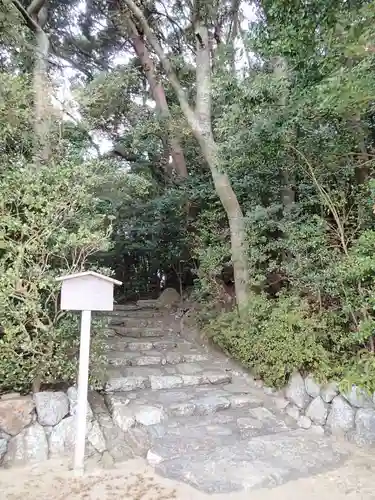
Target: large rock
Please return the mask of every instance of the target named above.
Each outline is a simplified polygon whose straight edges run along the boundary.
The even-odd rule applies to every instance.
[[[162,308],[170,308],[180,303],[181,299],[181,297],[179,293],[173,288],[166,288],[161,294],[157,300],[157,307]]]
[[[76,427],[75,417],[71,416],[64,419],[52,429],[49,438],[49,449],[51,458],[60,457],[65,455],[69,455],[73,452],[75,447]],[[88,422],[86,430],[86,438],[85,455],[90,456],[94,454],[96,450],[102,449],[104,452],[105,446],[104,439],[100,434],[100,430],[90,422]],[[90,435],[90,439],[88,439],[88,435]]]
[[[8,441],[6,439],[0,438],[0,463],[3,458],[7,450],[7,445]]]
[[[310,418],[315,424],[320,425],[325,425],[327,419],[328,413],[328,409],[327,405],[319,395],[310,403],[306,410],[306,416]]]
[[[302,409],[306,408],[310,401],[310,396],[306,393],[305,382],[300,373],[297,372],[292,375],[290,379],[285,393],[287,398],[299,408]]]
[[[34,394],[34,398],[39,424],[46,426],[56,426],[69,412],[69,400],[67,395],[63,392],[39,392]]]
[[[375,445],[375,410],[371,409],[358,409],[355,420],[355,430],[353,434],[354,441],[360,446],[369,445]]]
[[[46,435],[43,427],[38,423],[36,422],[29,427],[25,429],[16,436],[11,439],[8,443],[8,449],[4,460],[7,465],[18,465],[42,462],[48,460],[48,444]]]
[[[316,382],[312,375],[308,375],[305,380],[305,386],[307,394],[312,397],[315,398],[320,395],[321,387],[321,385]]]
[[[312,423],[310,419],[306,416],[302,416],[298,419],[297,424],[298,426],[303,429],[307,429],[311,428]]]
[[[327,420],[327,424],[333,434],[337,435],[344,434],[351,430],[354,425],[355,411],[347,401],[341,396],[336,396],[332,402],[332,408]]]
[[[278,410],[285,410],[288,405],[289,405],[289,401],[286,398],[282,397],[277,397],[275,398],[274,398],[273,402],[275,406]]]
[[[294,405],[288,405],[286,408],[286,414],[288,415],[295,420],[298,420],[300,416],[300,410]]]
[[[221,437],[217,437],[214,444],[202,438],[196,442],[189,436],[176,440],[176,436],[165,436],[152,446],[147,458],[155,465],[157,473],[175,480],[187,482],[195,488],[209,495],[220,493],[224,499],[241,490],[246,490],[245,497],[252,498],[252,489],[274,487],[297,478],[306,477],[338,467],[347,456],[328,440],[312,433],[299,431],[281,432],[277,434],[260,436],[227,444],[222,442]]]
[[[102,431],[97,421],[93,421],[90,425],[88,430],[87,437],[88,442],[92,445],[94,449],[100,453],[103,453],[106,449],[106,444],[104,436]]]
[[[76,431],[75,420],[74,416],[71,416],[64,419],[52,429],[49,439],[50,453],[51,457],[61,456],[74,450],[75,438]]]
[[[339,394],[338,385],[336,382],[330,382],[321,389],[320,395],[324,402],[329,403]]]
[[[373,408],[374,405],[371,396],[367,392],[362,389],[358,388],[357,386],[353,385],[350,391],[346,393],[342,393],[342,396],[353,406],[357,408]]]
[[[0,429],[9,435],[14,436],[21,432],[24,428],[32,422],[34,406],[34,402],[30,396],[20,397],[22,396],[14,395],[16,396],[0,400]]]
[[[73,386],[69,388],[67,392],[67,396],[69,400],[70,412],[69,410],[70,416],[75,416],[77,412],[77,401],[78,397],[77,388]],[[94,419],[93,413],[90,405],[88,401],[87,406],[87,421],[90,422]]]
[[[128,405],[130,401],[126,399],[118,401],[114,398],[110,396],[107,400],[109,405],[113,421],[123,432],[127,432],[131,428],[135,426],[136,422],[134,412],[130,409]]]
[[[167,389],[172,389],[182,387],[184,383],[182,376],[173,375],[165,376],[156,376],[150,375],[150,381],[152,390]],[[189,375],[183,377],[192,377],[196,379],[196,384],[193,385],[198,385],[198,384],[202,377],[197,377]]]
[[[158,424],[163,420],[164,416],[164,411],[162,407],[149,406],[148,405],[144,406],[140,406],[139,410],[135,414],[135,418],[138,423],[142,425],[147,426]]]

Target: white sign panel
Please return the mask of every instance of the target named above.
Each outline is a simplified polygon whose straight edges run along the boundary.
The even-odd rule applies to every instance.
[[[77,410],[76,419],[76,434],[74,458],[74,469],[79,475],[83,474],[84,468],[85,441],[86,435],[87,398],[89,371],[91,316],[91,311],[113,311],[113,291],[114,285],[121,285],[121,282],[100,274],[90,271],[64,276],[56,279],[62,282],[61,297],[61,310],[78,310],[82,311],[81,322],[79,364]]]
[[[121,282],[91,271],[87,271],[58,278],[58,281],[62,281],[61,298],[61,310],[72,310],[108,311],[113,311],[113,289],[115,284],[120,286]]]

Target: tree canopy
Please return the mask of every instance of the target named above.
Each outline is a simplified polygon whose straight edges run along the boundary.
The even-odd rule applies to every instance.
[[[63,321],[48,304],[56,295],[50,280],[64,268],[94,266],[114,272],[124,283],[120,300],[157,295],[163,285],[190,290],[205,309],[201,311],[202,327],[224,348],[272,384],[282,384],[294,369],[313,370],[319,377],[353,381],[375,391],[374,177],[375,155],[374,140],[375,56],[374,3],[369,1],[289,2],[282,0],[79,0],[3,0],[0,11],[0,128],[2,208],[0,212],[0,265],[4,282],[0,294],[0,322],[8,333],[3,340],[13,354],[12,371],[26,373],[44,341],[45,327],[59,333]],[[61,343],[64,369],[46,368],[43,380],[70,377],[71,369]],[[214,305],[234,304],[230,312],[215,309]],[[15,338],[23,340],[22,354],[14,346]],[[56,216],[56,232],[47,231]],[[33,290],[22,296],[19,287]],[[9,373],[5,361],[0,370]],[[26,386],[34,377],[24,377]]]

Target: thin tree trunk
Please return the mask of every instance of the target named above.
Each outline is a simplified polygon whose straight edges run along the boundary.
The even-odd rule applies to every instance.
[[[196,34],[200,35],[197,39],[197,58],[196,62],[197,92],[196,110],[192,109],[168,58],[165,54],[142,12],[132,0],[124,0],[128,7],[138,20],[146,37],[161,61],[168,78],[177,96],[183,113],[200,145],[203,154],[210,168],[214,186],[226,213],[228,219],[231,236],[231,249],[234,273],[237,303],[240,313],[244,310],[247,304],[248,296],[249,273],[248,266],[248,245],[246,237],[244,216],[227,174],[220,171],[219,166],[218,148],[213,137],[211,119],[211,80],[210,47],[207,27],[196,25]]]
[[[217,145],[213,139],[206,140],[200,143],[204,156],[210,168],[215,190],[223,206],[227,216],[229,225],[231,242],[231,254],[234,273],[235,289],[237,305],[240,312],[247,306],[248,300],[249,279],[248,256],[249,252],[248,243],[246,237],[246,228],[245,219],[240,205],[231,185],[229,177],[226,173],[220,172]]]
[[[50,157],[51,152],[50,148],[49,137],[51,122],[51,104],[49,100],[48,66],[49,38],[42,29],[36,33],[36,48],[33,79],[34,101],[34,131],[35,135],[34,140],[34,163],[37,165],[42,163],[47,163]]]
[[[285,214],[289,212],[295,201],[295,193],[292,186],[294,185],[294,175],[290,172],[288,168],[283,168],[281,175],[283,184],[281,190],[281,196]],[[288,83],[288,69],[286,60],[281,57],[275,57],[273,61],[273,69],[275,77],[278,79],[281,85]],[[280,108],[284,113],[288,100],[289,92],[287,86],[283,91],[279,101]]]
[[[50,87],[48,79],[48,56],[50,44],[48,36],[44,30],[48,15],[47,4],[48,0],[32,0],[29,6],[26,9],[19,0],[12,0],[12,3],[22,16],[27,26],[35,34],[35,57],[33,79],[34,107],[34,151],[33,158],[35,167],[47,162],[50,156],[50,149],[49,136],[52,113],[52,109],[50,101]]]
[[[188,172],[182,147],[178,138],[173,132],[171,125],[171,116],[164,89],[156,73],[154,65],[147,48],[143,37],[138,31],[131,19],[128,19],[128,24],[133,47],[142,65],[155,102],[157,111],[165,122],[167,127],[170,150],[173,162],[173,166],[180,178],[188,178]]]
[[[366,133],[364,128],[361,122],[361,118],[359,114],[355,115],[351,121],[354,131],[358,138],[358,149],[360,152],[359,162],[365,166],[360,165],[356,167],[355,172],[356,180],[358,185],[362,185],[367,181],[370,171],[368,164],[369,157],[365,141],[366,137]]]
[[[288,161],[286,166],[283,167],[281,173],[281,180],[282,184],[281,191],[281,199],[283,206],[283,210],[284,216],[290,216],[291,211],[295,201],[295,192],[293,188],[295,184],[295,178],[294,173],[288,167],[288,163],[292,164],[292,161]],[[276,57],[273,61],[273,67],[274,75],[279,81],[281,88],[287,84],[289,78],[288,75],[288,68],[287,61],[281,57]],[[279,102],[283,114],[288,103],[289,91],[287,86],[284,87]],[[286,265],[291,260],[292,256],[289,250],[286,247],[283,253],[283,259]],[[286,239],[288,235],[283,231],[282,237]]]

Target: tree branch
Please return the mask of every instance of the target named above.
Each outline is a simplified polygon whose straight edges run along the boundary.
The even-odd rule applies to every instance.
[[[130,11],[132,12],[139,22],[145,35],[153,49],[159,58],[170,82],[176,94],[182,110],[189,124],[197,134],[200,129],[200,125],[194,112],[194,111],[189,104],[187,96],[181,85],[169,60],[151,29],[143,13],[135,3],[133,0],[124,0]]]
[[[89,80],[93,80],[93,75],[90,71],[83,68],[77,63],[72,59],[71,59],[66,55],[64,54],[55,45],[51,44],[51,51],[54,56],[58,59],[60,59],[64,61],[81,73],[83,73]],[[62,70],[64,67],[61,63],[59,64],[53,63],[54,65],[59,67]]]
[[[32,1],[28,8],[27,9],[27,13],[31,16],[33,16],[38,15],[38,14],[44,5],[45,4],[45,0],[32,0]]]
[[[207,27],[196,24],[195,31],[197,38],[196,75],[196,91],[197,95],[195,112],[201,124],[205,124],[204,134],[210,134],[211,128],[211,76],[210,53],[210,49],[209,36]]]
[[[19,1],[20,0],[12,0],[12,2],[14,6],[20,13],[24,19],[25,22],[28,28],[35,33],[42,31],[42,29],[39,25],[28,12]]]
[[[239,11],[241,0],[232,0],[232,2],[230,10],[230,14],[231,18],[230,21],[230,25],[228,34],[227,43],[233,43],[238,33],[239,23]]]

